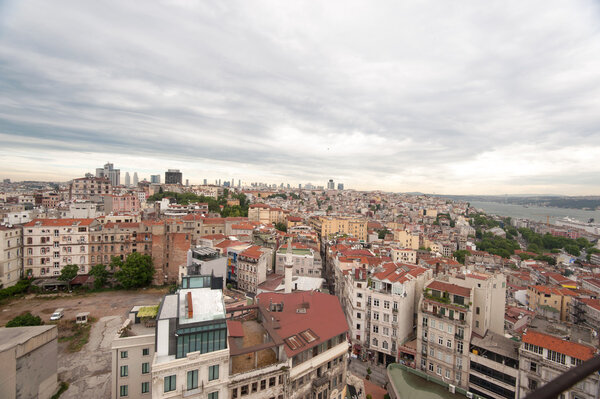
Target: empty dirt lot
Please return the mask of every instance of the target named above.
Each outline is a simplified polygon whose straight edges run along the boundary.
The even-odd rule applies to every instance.
[[[63,320],[73,320],[78,312],[90,312],[90,316],[95,320],[91,327],[89,342],[83,346],[80,352],[70,353],[67,348],[69,342],[59,342],[58,371],[59,379],[70,383],[70,387],[60,398],[103,398],[110,397],[110,376],[111,358],[110,347],[117,330],[121,325],[130,309],[136,305],[157,305],[166,293],[166,289],[148,289],[135,291],[112,291],[88,294],[60,294],[56,296],[32,296],[15,300],[0,306],[0,325],[4,325],[11,319],[18,315],[28,311],[41,317],[45,323],[49,323],[49,318],[56,308],[64,308],[65,314]]]

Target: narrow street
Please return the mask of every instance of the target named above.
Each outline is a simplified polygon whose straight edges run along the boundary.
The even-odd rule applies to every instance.
[[[357,359],[350,359],[350,362],[348,368],[353,374],[360,378],[364,378],[367,374],[367,368],[371,369],[370,381],[375,384],[383,388],[387,381],[386,373],[386,369],[382,366],[375,365],[368,362],[364,362]]]

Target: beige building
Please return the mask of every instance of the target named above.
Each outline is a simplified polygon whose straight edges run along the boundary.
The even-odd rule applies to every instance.
[[[23,272],[22,264],[23,260],[22,253],[22,228],[19,226],[6,227],[8,226],[0,226],[0,287],[6,288],[16,284],[21,277]]]
[[[312,249],[296,247],[291,249],[291,256],[293,267],[293,276],[322,277],[322,266],[320,254]],[[284,275],[284,267],[286,260],[287,247],[282,245],[275,255],[275,272]]]
[[[89,199],[93,197],[99,197],[103,195],[113,195],[113,190],[112,185],[109,179],[100,177],[86,177],[73,180],[70,185],[70,200],[82,200]]]
[[[40,277],[59,276],[64,265],[73,264],[79,266],[79,273],[84,274],[89,272],[91,266],[90,261],[90,230],[99,223],[92,219],[36,219],[23,226],[23,246],[24,272],[26,276]]]
[[[31,398],[47,399],[57,392],[57,327],[53,325],[39,326],[4,328],[0,328],[0,361],[1,366],[0,391],[0,397],[4,399]]]
[[[152,397],[151,365],[154,357],[155,341],[155,333],[154,322],[147,326],[137,316],[148,309],[152,311],[152,307],[135,306],[130,313],[130,316],[119,330],[111,346],[112,361],[111,366],[111,398],[115,399],[123,397],[132,398],[148,398]],[[156,316],[155,311],[154,316],[149,318],[153,320]]]
[[[562,321],[566,321],[570,318],[571,302],[577,295],[576,293],[566,288],[541,285],[534,285],[529,287],[527,292],[529,303],[529,308],[539,314],[551,319],[556,319]]]
[[[287,216],[286,212],[279,208],[272,207],[268,205],[264,204],[254,204],[250,206],[248,212],[248,220],[253,221],[259,222],[262,224],[287,223]]]
[[[328,217],[322,216],[311,220],[314,228],[320,235],[322,240],[326,240],[331,236],[335,234],[344,234],[349,235],[365,242],[367,241],[367,220],[362,218],[342,217]]]
[[[470,360],[469,355],[469,347],[473,333],[480,337],[485,337],[488,331],[500,335],[504,335],[504,313],[506,289],[505,275],[500,274],[492,275],[471,273],[469,274],[460,274],[455,277],[450,276],[428,283],[422,296],[418,311],[417,334],[417,367],[433,377],[466,389],[470,386],[469,379]]]
[[[418,233],[414,233],[407,230],[394,230],[393,233],[395,241],[399,242],[400,246],[409,249],[418,250],[420,246],[420,237]]]
[[[391,252],[392,261],[396,262],[416,264],[417,260],[417,251],[408,247],[407,249],[393,249]]]

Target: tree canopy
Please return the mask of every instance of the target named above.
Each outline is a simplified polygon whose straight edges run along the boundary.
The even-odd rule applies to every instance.
[[[203,196],[188,192],[184,193],[168,192],[170,191],[156,193],[148,198],[148,201],[159,201],[165,198],[174,198],[177,203],[182,205],[186,205],[197,202],[208,204],[209,212],[218,213],[223,217],[246,217],[248,214],[249,202],[245,194],[241,193],[237,194],[231,194],[226,188],[224,194],[216,199],[211,197]],[[239,200],[239,205],[227,205],[227,199],[229,198]]]
[[[43,322],[39,316],[35,316],[28,312],[27,313],[17,316],[11,320],[6,324],[6,327],[12,327],[33,326],[38,326],[43,324]]]
[[[102,288],[106,283],[110,274],[105,265],[101,264],[96,264],[98,265],[93,266],[90,271],[90,275],[94,276],[94,288]]]
[[[124,263],[117,258],[117,265],[119,269],[115,274],[116,278],[123,287],[127,289],[149,286],[151,284],[155,271],[151,256],[147,255],[143,255],[137,252],[135,252],[128,255]]]
[[[67,282],[70,290],[70,281],[72,280],[76,277],[79,270],[78,266],[73,264],[69,264],[69,265],[64,266],[61,271],[61,275],[58,278],[59,280]]]

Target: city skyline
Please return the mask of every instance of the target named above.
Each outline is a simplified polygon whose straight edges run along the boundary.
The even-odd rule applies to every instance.
[[[595,161],[600,149],[598,102],[600,95],[600,55],[599,6],[594,1],[506,3],[469,2],[459,8],[452,3],[428,2],[376,5],[366,2],[313,4],[265,2],[144,4],[144,8],[120,2],[87,3],[77,2],[54,3],[9,1],[0,5],[0,105],[0,167],[3,179],[63,181],[82,176],[109,159],[123,171],[138,171],[140,179],[175,167],[193,184],[234,176],[242,181],[325,185],[331,177],[352,189],[445,194],[530,194],[599,195],[600,165]]]

